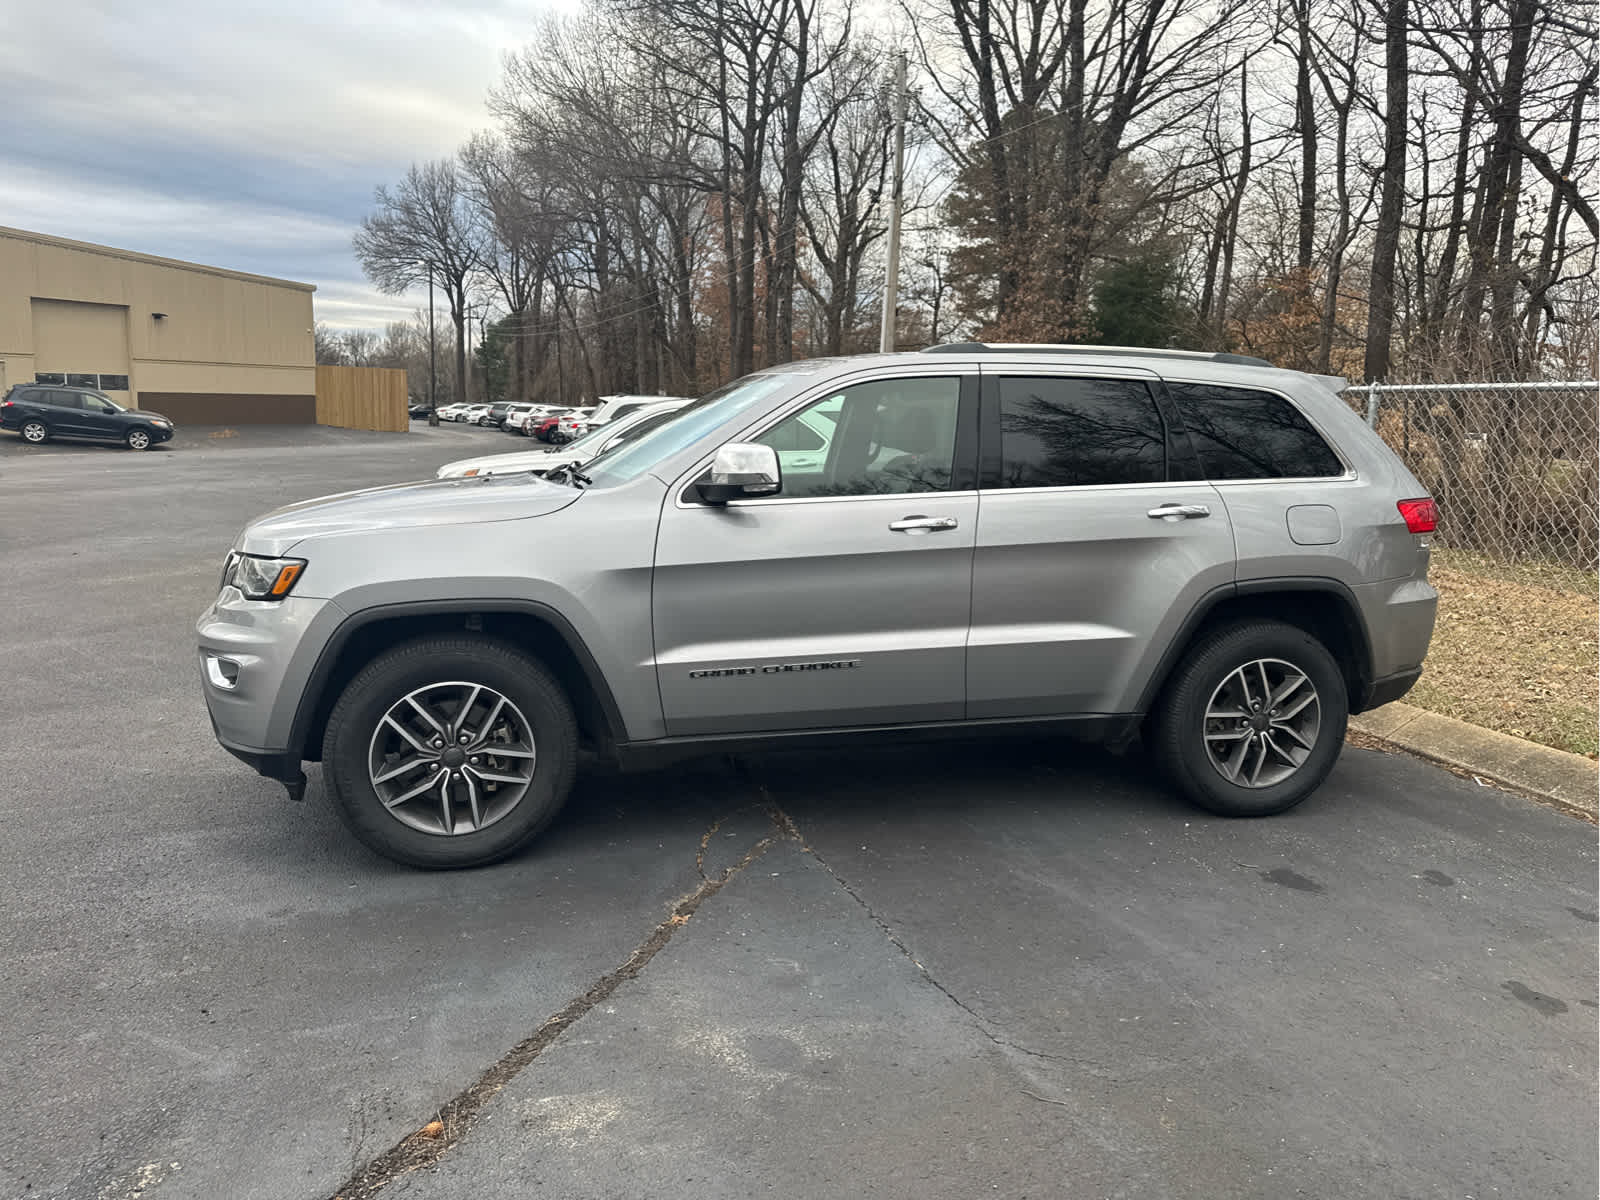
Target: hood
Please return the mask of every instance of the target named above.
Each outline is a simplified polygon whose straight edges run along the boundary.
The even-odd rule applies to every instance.
[[[546,515],[568,506],[582,494],[579,490],[546,482],[531,473],[437,480],[384,486],[305,501],[271,511],[248,525],[236,545],[246,553],[280,556],[303,539],[362,530],[408,528],[506,521]]]

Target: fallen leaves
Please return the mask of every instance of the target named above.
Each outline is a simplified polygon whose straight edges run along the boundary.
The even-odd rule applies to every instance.
[[[1407,700],[1419,706],[1496,730],[1594,758],[1597,750],[1597,722],[1600,718],[1600,662],[1596,633],[1600,610],[1593,593],[1529,582],[1479,567],[1446,552],[1437,552],[1430,580],[1441,593],[1439,616],[1422,679]]]

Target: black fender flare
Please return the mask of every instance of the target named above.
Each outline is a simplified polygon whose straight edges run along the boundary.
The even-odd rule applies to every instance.
[[[1276,577],[1239,581],[1214,588],[1199,599],[1167,646],[1140,695],[1137,712],[1142,715],[1150,712],[1159,694],[1198,630],[1220,605],[1232,599],[1263,594],[1295,592],[1331,595],[1338,601],[1355,640],[1356,665],[1359,685],[1351,694],[1352,711],[1360,711],[1373,679],[1371,638],[1358,601],[1348,585],[1329,577]]]
[[[399,602],[361,609],[345,618],[324,644],[301,693],[290,729],[289,752],[304,757],[308,738],[337,663],[353,637],[367,626],[399,618],[422,616],[459,615],[464,619],[503,612],[533,618],[550,627],[571,653],[596,698],[613,743],[626,741],[626,727],[608,681],[579,633],[559,610],[537,601],[507,598],[461,600],[453,599]]]

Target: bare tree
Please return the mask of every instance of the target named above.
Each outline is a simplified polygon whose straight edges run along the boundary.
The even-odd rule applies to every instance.
[[[1382,166],[1382,194],[1374,240],[1369,285],[1367,333],[1363,377],[1370,382],[1388,378],[1396,304],[1395,275],[1403,214],[1409,110],[1409,57],[1408,0],[1381,0],[1384,20],[1385,72],[1384,160]]]
[[[969,189],[982,185],[981,206],[992,214],[994,256],[991,329],[997,333],[1053,340],[1083,332],[1096,240],[1101,236],[1106,189],[1117,167],[1141,151],[1199,129],[1211,96],[1237,66],[1236,46],[1254,34],[1244,0],[1135,0],[1105,9],[1082,0],[916,0],[908,3],[921,58],[939,102],[926,106],[930,126],[941,147],[962,170]],[[1152,202],[1168,188],[1150,189]]]
[[[817,347],[824,354],[844,353],[846,334],[854,329],[862,298],[862,270],[868,251],[887,231],[878,211],[888,186],[891,157],[891,127],[879,85],[886,57],[879,46],[858,43],[849,55],[835,60],[817,86],[817,148],[806,173],[800,216],[810,254],[819,269],[802,277],[802,283],[819,307],[821,329]]]
[[[355,252],[369,278],[388,294],[403,294],[432,279],[444,292],[455,331],[455,395],[467,394],[465,327],[470,281],[483,260],[478,227],[464,187],[461,172],[453,159],[412,166],[395,188],[378,187],[375,197],[377,210],[364,219],[354,241]]]
[[[322,321],[316,321],[313,328],[314,340],[314,360],[317,365],[346,365],[347,361],[343,334]]]

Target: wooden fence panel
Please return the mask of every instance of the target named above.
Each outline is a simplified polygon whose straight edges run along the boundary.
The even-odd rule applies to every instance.
[[[404,369],[338,366],[317,366],[316,371],[316,419],[319,424],[341,427],[389,432],[403,432],[409,430],[407,377]]]

